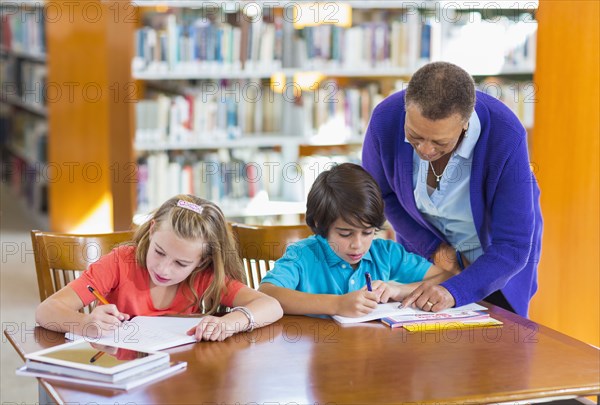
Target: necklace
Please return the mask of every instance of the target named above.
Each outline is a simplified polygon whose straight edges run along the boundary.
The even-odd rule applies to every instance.
[[[432,171],[436,179],[436,188],[439,192],[440,188],[440,181],[444,173],[447,166],[446,164],[446,166],[440,175],[439,175],[436,173],[431,161],[429,161],[429,164]]]
[[[441,174],[438,175],[435,170],[431,161],[429,161],[429,165],[432,171],[432,172],[436,179],[436,188],[439,192],[440,188],[440,182],[443,175],[449,162],[448,161],[445,167]],[[453,152],[455,151],[465,135],[468,128],[463,128],[463,129],[459,137],[456,145],[452,151]]]

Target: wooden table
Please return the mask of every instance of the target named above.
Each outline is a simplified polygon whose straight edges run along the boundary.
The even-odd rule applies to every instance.
[[[76,403],[169,403],[186,404],[209,403],[232,403],[363,404],[412,402],[417,403],[478,403],[503,402],[553,397],[598,395],[600,391],[600,351],[596,348],[496,307],[489,306],[491,315],[505,323],[502,327],[410,333],[402,329],[391,329],[377,321],[355,325],[340,325],[330,320],[298,316],[286,316],[275,324],[247,334],[236,335],[221,343],[205,342],[183,346],[169,350],[172,360],[188,361],[188,370],[158,382],[126,392],[86,388],[70,384],[39,380],[53,401]],[[62,335],[37,327],[34,334],[29,331],[4,330],[6,335],[20,355],[65,342]]]

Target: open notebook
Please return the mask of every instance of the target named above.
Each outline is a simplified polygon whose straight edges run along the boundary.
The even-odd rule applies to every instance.
[[[399,304],[398,302],[391,302],[389,303],[379,304],[375,310],[369,314],[359,317],[346,317],[337,315],[333,315],[333,319],[342,324],[348,324],[365,322],[402,314],[416,314],[420,313],[427,314],[431,312],[429,312],[414,308],[398,308]],[[487,308],[478,304],[475,303],[459,307],[451,308],[438,312],[441,313],[456,313],[466,311],[476,311],[487,310]]]
[[[196,342],[195,336],[188,336],[186,332],[199,323],[201,318],[193,317],[137,316],[131,320],[123,322],[114,332],[99,339],[85,337],[71,333],[66,333],[65,338],[72,340],[77,340],[84,339],[95,343],[137,350],[161,350],[182,345]]]

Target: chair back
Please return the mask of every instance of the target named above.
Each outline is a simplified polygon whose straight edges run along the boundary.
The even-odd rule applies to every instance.
[[[93,234],[87,235],[44,232],[32,229],[31,233],[39,291],[41,302],[76,278],[92,263],[108,253],[116,246],[133,238],[133,231],[118,232],[103,234]]]
[[[305,238],[313,234],[311,229],[306,225],[259,226],[233,223],[231,225],[233,233],[237,239],[241,256],[243,261],[246,273],[248,286],[252,288],[257,288],[261,280],[268,270],[272,269],[274,261],[282,257],[288,245],[292,243]]]

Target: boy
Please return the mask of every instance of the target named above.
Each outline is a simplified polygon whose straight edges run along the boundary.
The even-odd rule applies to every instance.
[[[287,314],[338,315],[353,317],[365,315],[373,311],[379,302],[400,301],[417,287],[422,280],[437,284],[453,275],[433,265],[424,258],[408,252],[400,245],[392,240],[374,239],[375,233],[385,224],[384,205],[380,189],[374,179],[360,166],[345,162],[318,176],[307,197],[306,221],[315,235],[291,245],[262,280],[259,290],[277,299]],[[372,278],[372,291],[368,291],[366,285],[367,272]]]

